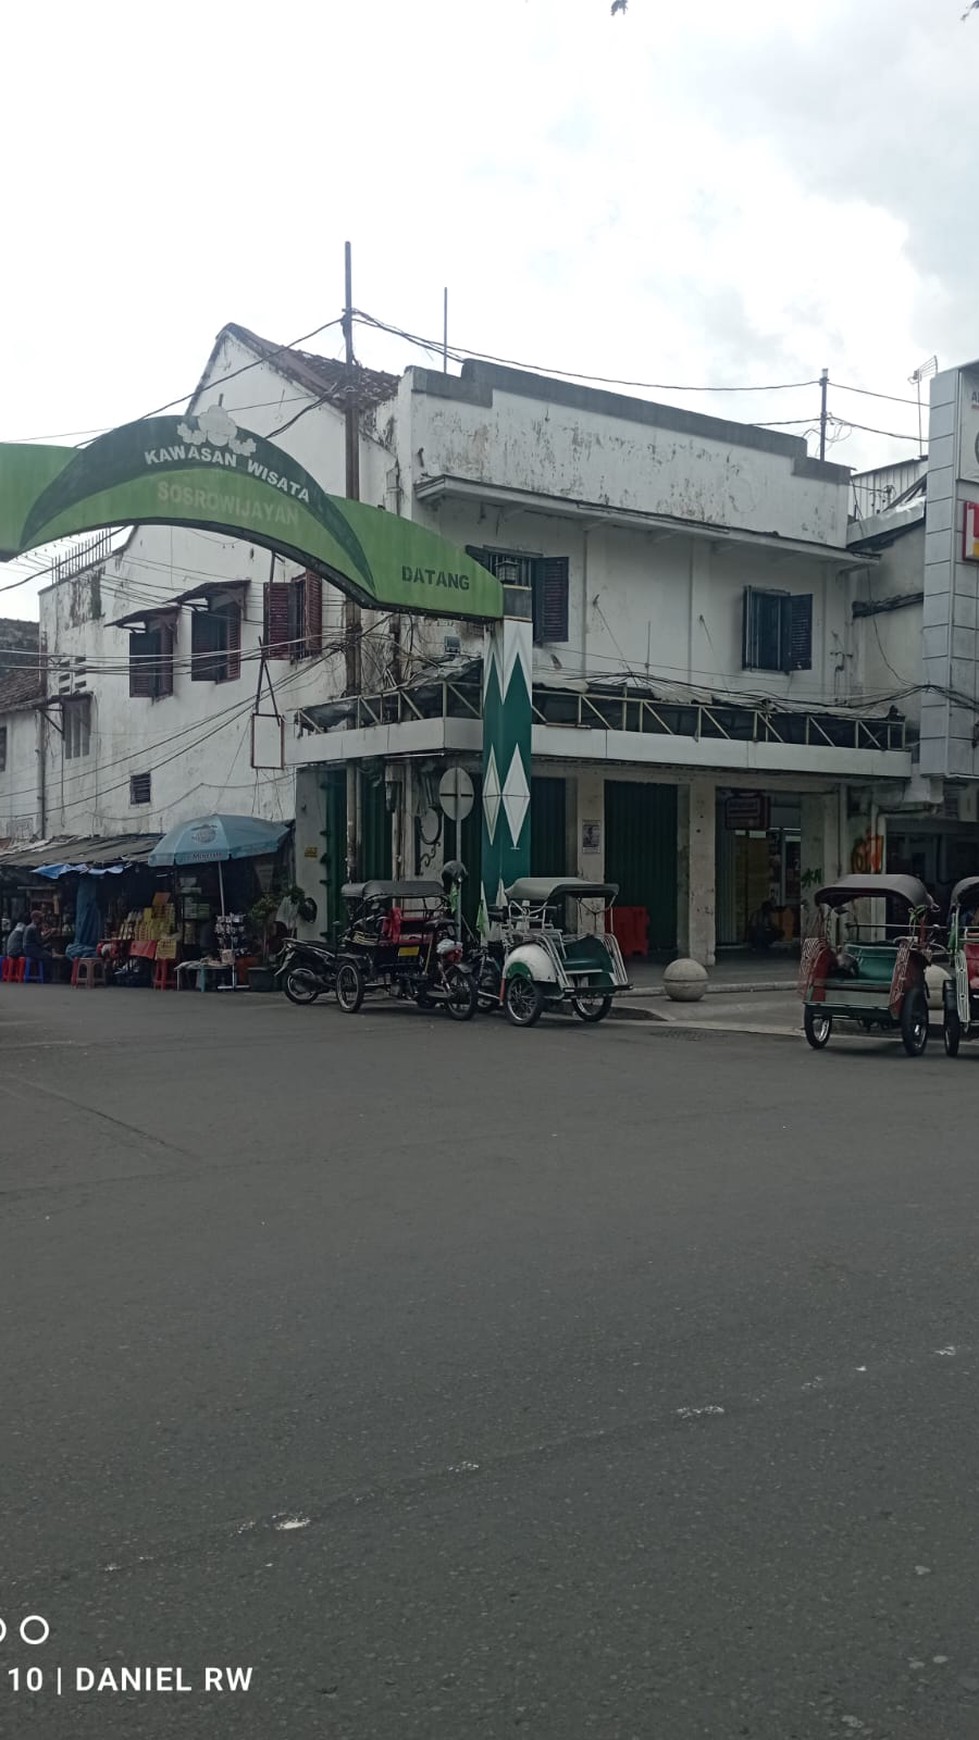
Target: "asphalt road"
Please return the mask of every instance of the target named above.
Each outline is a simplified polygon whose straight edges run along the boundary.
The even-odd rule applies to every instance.
[[[466,1028],[411,1011],[295,1010],[278,1000],[4,986],[0,994],[0,1619],[0,1727],[18,1740],[215,1739],[488,1740],[518,1732],[536,1740],[822,1740],[823,1735],[970,1740],[979,1733],[979,1596],[976,1542],[979,1047],[911,1062],[890,1044],[835,1045],[819,1056],[788,1040],[670,1032],[655,1024],[548,1024],[524,1034],[486,1017]],[[192,1692],[73,1692],[75,1672],[180,1666]],[[204,1691],[205,1666],[252,1668],[248,1692]],[[25,1614],[48,1621],[49,1641],[33,1649],[16,1636]]]

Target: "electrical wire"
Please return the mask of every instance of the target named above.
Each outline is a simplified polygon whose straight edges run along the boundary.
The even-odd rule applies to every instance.
[[[236,718],[254,710],[254,696],[243,701],[235,700],[217,714],[210,714],[206,720],[197,719],[178,731],[170,732],[153,743],[141,746],[95,768],[89,767],[80,768],[73,774],[63,775],[61,785],[81,782],[178,742],[205,726],[222,730]],[[312,673],[314,661],[303,661],[272,684],[275,695]],[[363,639],[372,634],[380,633],[390,620],[390,614],[379,621],[358,631],[357,638]],[[349,642],[345,635],[323,650],[322,658],[343,651]],[[36,792],[36,787],[30,787],[12,790],[4,794],[5,801],[30,796]],[[180,753],[185,753],[199,746],[196,740],[192,743],[183,743]],[[80,695],[52,696],[51,700],[84,698]],[[209,730],[202,742],[213,733]]]
[[[864,425],[845,419],[841,419],[832,415],[828,418],[830,423],[851,431],[857,430],[868,433],[872,433],[886,438],[911,442],[918,445],[920,437],[917,433],[909,434]]]
[[[873,390],[838,382],[834,379],[830,383],[834,391],[840,391],[854,393],[889,402],[907,405],[915,408],[920,404],[918,399],[878,392]]]
[[[449,346],[447,355],[459,363],[469,358],[491,362],[504,366],[565,379],[596,382],[602,385],[621,386],[642,390],[702,393],[746,393],[790,390],[820,385],[819,379],[791,382],[783,382],[760,386],[696,386],[631,380],[547,367],[539,364],[518,361],[463,347]],[[444,341],[425,339],[404,329],[378,319],[359,309],[352,309],[352,316],[357,323],[386,332],[416,346],[440,355],[445,353]]]

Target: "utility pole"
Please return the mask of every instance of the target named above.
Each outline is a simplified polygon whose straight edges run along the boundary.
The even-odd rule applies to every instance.
[[[827,402],[828,398],[829,374],[828,368],[823,368],[820,379],[821,399],[820,421],[819,456],[820,460],[824,462],[826,455],[826,445],[828,418]]]
[[[346,378],[345,411],[346,499],[360,500],[359,399],[357,392],[353,337],[352,260],[350,241],[345,243],[345,296],[342,326],[345,340]],[[359,769],[356,762],[348,760],[346,766],[346,789],[347,881],[357,881],[360,836],[360,788]],[[351,598],[344,601],[345,667],[347,695],[360,696],[362,681],[361,640],[361,610]]]

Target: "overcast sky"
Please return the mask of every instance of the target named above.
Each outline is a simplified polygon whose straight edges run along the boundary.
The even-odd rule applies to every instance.
[[[0,139],[4,172],[0,440],[69,436],[126,421],[192,389],[218,329],[233,320],[284,343],[340,313],[343,240],[353,242],[357,305],[424,337],[441,333],[443,284],[449,284],[451,342],[536,366],[656,383],[733,386],[813,380],[825,364],[835,380],[907,397],[911,370],[934,352],[944,367],[979,355],[976,80],[979,73],[979,15],[960,23],[966,0],[633,0],[613,19],[609,0],[243,0],[170,0],[165,8],[99,0],[83,8],[57,0],[55,6],[6,8]],[[751,421],[814,417],[817,389],[761,394],[646,394]],[[887,431],[915,432],[915,409],[832,390],[835,415]],[[877,464],[916,448],[856,431],[834,445],[831,456],[856,467]],[[360,360],[393,369],[427,358],[398,340],[359,332]],[[0,594],[0,614],[36,615],[35,585]],[[336,330],[321,345],[339,355]],[[27,570],[0,569],[0,584]]]

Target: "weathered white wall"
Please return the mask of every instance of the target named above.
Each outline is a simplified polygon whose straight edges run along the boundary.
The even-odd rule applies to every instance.
[[[37,720],[34,711],[19,709],[0,713],[0,726],[5,726],[7,733],[6,768],[0,775],[0,839],[28,839],[37,832],[39,821],[37,810]]]
[[[411,482],[444,474],[577,500],[839,545],[846,536],[849,474],[842,468],[808,459],[804,440],[617,395],[543,380],[489,364],[465,364],[462,381],[414,368],[406,372],[399,397],[401,419],[411,399]]]
[[[920,718],[922,670],[922,602],[856,619],[854,626],[856,690],[869,701],[883,700],[885,712],[892,696],[909,689],[895,704],[916,724]],[[922,522],[880,552],[879,566],[855,579],[855,597],[870,603],[923,591],[925,530]]]
[[[690,685],[712,692],[783,697],[807,703],[839,701],[848,695],[851,583],[825,563],[781,552],[717,544],[680,532],[670,535],[598,525],[589,530],[566,518],[448,500],[436,509],[416,504],[416,513],[458,545],[476,544],[569,558],[569,640],[535,648],[535,667],[554,674],[608,678],[627,670],[662,684]],[[741,669],[744,592],[747,586],[813,594],[813,669],[787,673]],[[480,630],[459,626],[465,651],[477,652],[481,644]],[[446,628],[423,625],[417,631],[434,652]]]
[[[98,571],[50,588],[41,595],[41,632],[48,652],[85,668],[74,672],[94,698],[91,752],[86,758],[66,759],[58,731],[47,727],[45,832],[80,834],[162,830],[213,809],[288,820],[294,815],[294,777],[250,768],[250,721],[259,671],[257,652],[263,624],[263,585],[270,578],[271,553],[247,542],[181,527],[147,526],[136,529],[126,549]],[[191,611],[184,607],[178,625],[173,696],[155,700],[129,697],[129,631],[109,624],[145,606],[159,606],[212,578],[247,582],[240,678],[223,684],[190,680]],[[278,426],[309,406],[308,414],[280,437],[280,444],[335,493],[345,492],[343,415],[263,362],[230,381],[216,379],[255,361],[254,352],[229,336],[211,366],[215,387],[200,390],[194,407],[205,408],[219,397],[242,427],[274,438]],[[268,666],[289,730],[295,709],[328,699],[344,689],[343,654],[338,651],[298,664],[275,660]],[[382,503],[392,457],[370,433],[361,444],[362,499]],[[333,587],[324,586],[324,644],[337,641],[342,627],[342,599]],[[152,771],[152,804],[130,806],[129,776]],[[297,565],[276,559],[275,576],[279,581],[299,573]]]

